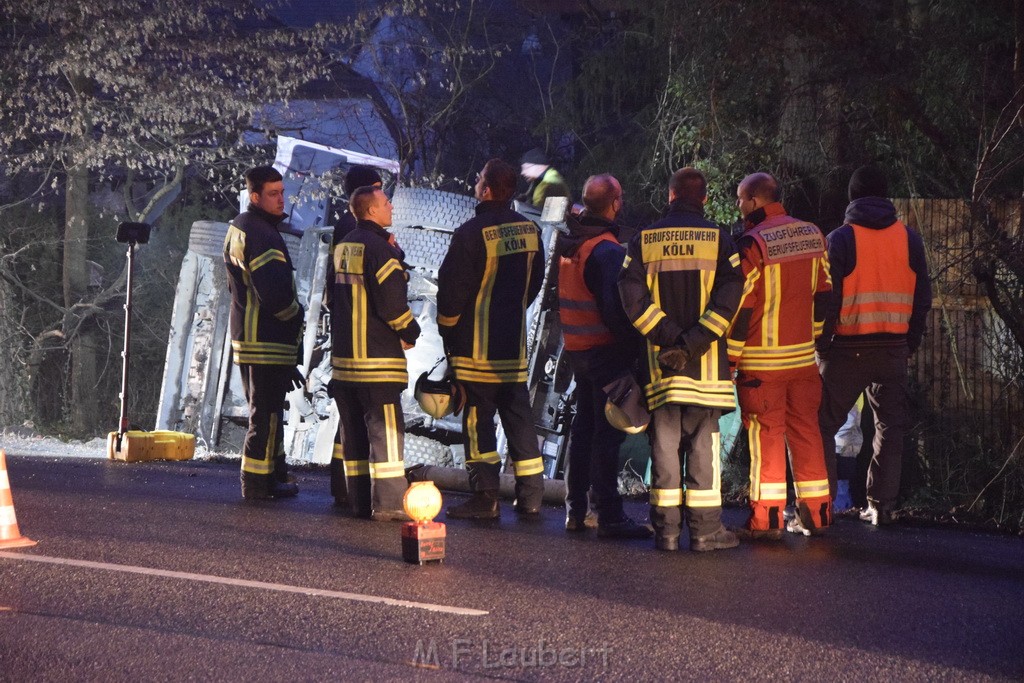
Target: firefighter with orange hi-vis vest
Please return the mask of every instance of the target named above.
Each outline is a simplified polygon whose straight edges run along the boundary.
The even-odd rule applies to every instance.
[[[559,259],[558,281],[560,325],[566,350],[576,383],[576,414],[573,421],[566,468],[566,530],[572,532],[586,531],[589,502],[597,512],[598,536],[606,538],[648,538],[651,529],[630,519],[624,512],[622,498],[618,490],[619,450],[626,434],[609,424],[604,411],[608,397],[607,388],[631,374],[639,353],[642,341],[623,311],[617,283],[626,251],[618,241],[619,227],[614,220],[622,205],[622,187],[612,175],[597,175],[588,179],[583,190],[584,209],[578,218],[570,216],[566,219],[568,234],[559,234],[557,248]],[[592,489],[593,501],[587,498]]]
[[[737,205],[744,220],[745,231],[737,241],[746,282],[740,308],[731,328],[728,343],[730,364],[737,368],[737,393],[751,453],[749,501],[752,514],[740,535],[754,539],[780,540],[783,528],[812,535],[823,532],[831,523],[831,505],[828,480],[817,417],[822,392],[814,355],[814,342],[823,326],[825,299],[831,288],[824,236],[815,225],[786,215],[777,181],[768,173],[756,173],[746,177],[737,188]],[[792,469],[798,514],[786,524],[784,517],[787,499],[786,468],[788,447]]]

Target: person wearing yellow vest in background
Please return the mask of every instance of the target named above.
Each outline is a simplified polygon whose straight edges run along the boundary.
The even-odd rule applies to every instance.
[[[604,388],[621,377],[628,376],[640,353],[642,340],[625,315],[618,290],[618,275],[625,257],[625,249],[618,241],[619,227],[614,221],[622,206],[622,189],[617,179],[608,174],[589,177],[583,188],[584,209],[578,218],[567,216],[568,234],[559,233],[557,249],[559,256],[558,286],[560,324],[566,350],[576,383],[576,409],[566,467],[566,531],[585,532],[588,509],[588,491],[593,490],[593,506],[597,513],[598,536],[608,538],[649,538],[653,531],[626,516],[618,489],[619,449],[626,435],[610,424],[603,411],[608,397]]]
[[[530,184],[526,192],[516,198],[520,201],[525,202],[542,211],[548,197],[567,197],[571,202],[571,196],[568,185],[558,171],[551,165],[547,155],[541,150],[536,148],[530,150],[524,154],[521,160],[521,174]]]
[[[819,421],[833,498],[837,490],[837,479],[848,480],[853,472],[838,472],[834,438],[863,390],[876,421],[873,454],[867,474],[867,506],[859,516],[876,526],[889,523],[899,490],[904,435],[909,419],[908,360],[921,344],[932,296],[923,242],[919,234],[905,226],[897,217],[894,205],[886,198],[888,187],[884,174],[872,165],[856,169],[851,178],[845,224],[827,235],[833,288],[827,304],[823,332],[816,344],[823,387]]]

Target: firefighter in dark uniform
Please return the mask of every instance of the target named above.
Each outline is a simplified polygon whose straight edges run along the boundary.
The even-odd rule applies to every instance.
[[[382,190],[371,186],[357,189],[350,199],[350,207],[358,222],[336,247],[333,256],[335,276],[331,305],[332,367],[331,391],[340,413],[341,449],[335,451],[331,470],[332,482],[342,476],[342,462],[347,480],[347,498],[355,515],[382,521],[409,520],[401,505],[407,485],[403,463],[404,419],[400,401],[401,392],[408,385],[407,362],[403,351],[413,347],[421,331],[407,303],[407,274],[398,251],[389,242],[386,227],[391,225],[392,204]],[[344,491],[346,487],[333,482],[331,491]]]
[[[225,241],[224,252],[231,302],[230,324],[234,362],[239,365],[243,387],[249,409],[248,429],[244,440],[241,467],[241,488],[244,499],[288,498],[297,494],[298,488],[288,475],[282,436],[285,395],[293,383],[301,383],[302,379],[296,369],[303,324],[303,309],[297,299],[291,259],[278,227],[285,219],[283,177],[273,167],[264,166],[251,169],[245,174],[250,203],[248,209],[231,221]]]
[[[739,540],[721,524],[721,468],[718,420],[723,410],[734,409],[734,397],[724,336],[738,308],[744,283],[735,246],[728,233],[703,217],[708,187],[702,173],[686,167],[673,174],[669,186],[669,206],[663,218],[638,233],[630,242],[619,283],[624,309],[636,329],[646,338],[647,381],[644,389],[653,418],[651,518],[655,531],[655,547],[660,550],[677,550],[685,505],[691,550],[704,551],[735,547]]]
[[[338,221],[334,228],[328,256],[324,294],[324,305],[330,310],[331,296],[335,281],[334,260],[334,253],[338,243],[352,230],[357,226],[357,220],[348,205],[339,216]],[[331,466],[331,493],[337,505],[345,507],[348,503],[345,483],[343,450],[341,440],[342,430],[336,430]],[[361,165],[354,165],[345,173],[344,186],[345,197],[350,199],[358,188],[368,186],[381,188],[383,182],[378,172],[372,167]],[[388,232],[389,240],[393,242],[393,236]]]
[[[585,531],[588,508],[588,491],[593,490],[593,506],[597,512],[598,536],[613,538],[648,538],[652,531],[626,516],[618,489],[619,450],[626,434],[609,424],[604,412],[607,395],[604,388],[616,380],[631,373],[643,342],[623,311],[617,283],[626,251],[618,242],[619,227],[614,221],[622,206],[622,188],[612,175],[598,175],[588,179],[583,188],[584,209],[578,218],[567,217],[568,235],[560,234],[558,240],[559,267],[558,280],[560,326],[576,385],[576,409],[566,467],[566,531]]]
[[[898,219],[894,205],[886,198],[888,187],[884,174],[872,165],[858,168],[851,177],[845,224],[827,235],[833,289],[827,305],[823,332],[816,343],[823,386],[819,422],[832,493],[837,491],[837,478],[848,479],[852,472],[838,472],[834,437],[863,391],[875,418],[874,450],[867,476],[868,507],[863,510],[860,518],[876,526],[888,523],[899,492],[904,434],[909,422],[908,360],[922,342],[932,298],[925,251],[921,236]]]
[[[491,519],[499,517],[498,499],[500,460],[497,450],[494,416],[499,415],[507,437],[516,483],[516,512],[525,515],[538,515],[543,496],[543,461],[539,450],[527,388],[526,329],[526,309],[541,289],[544,263],[537,226],[509,207],[518,181],[514,168],[497,158],[485,164],[474,190],[479,203],[474,217],[456,230],[438,275],[438,325],[455,378],[465,389],[467,403],[463,413],[463,435],[472,496],[467,502],[447,508],[451,518]]]

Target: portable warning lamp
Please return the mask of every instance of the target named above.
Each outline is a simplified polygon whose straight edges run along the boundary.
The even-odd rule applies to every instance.
[[[414,521],[403,523],[402,528],[402,558],[407,562],[421,565],[428,562],[443,562],[445,552],[446,524],[432,521],[442,508],[442,496],[432,481],[418,481],[411,484],[404,495],[403,506],[405,511]]]

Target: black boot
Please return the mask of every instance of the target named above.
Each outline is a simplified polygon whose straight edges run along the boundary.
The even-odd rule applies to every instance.
[[[449,507],[446,512],[447,516],[452,519],[473,519],[482,520],[499,518],[500,512],[496,492],[478,491],[471,496],[468,500],[460,504]]]

